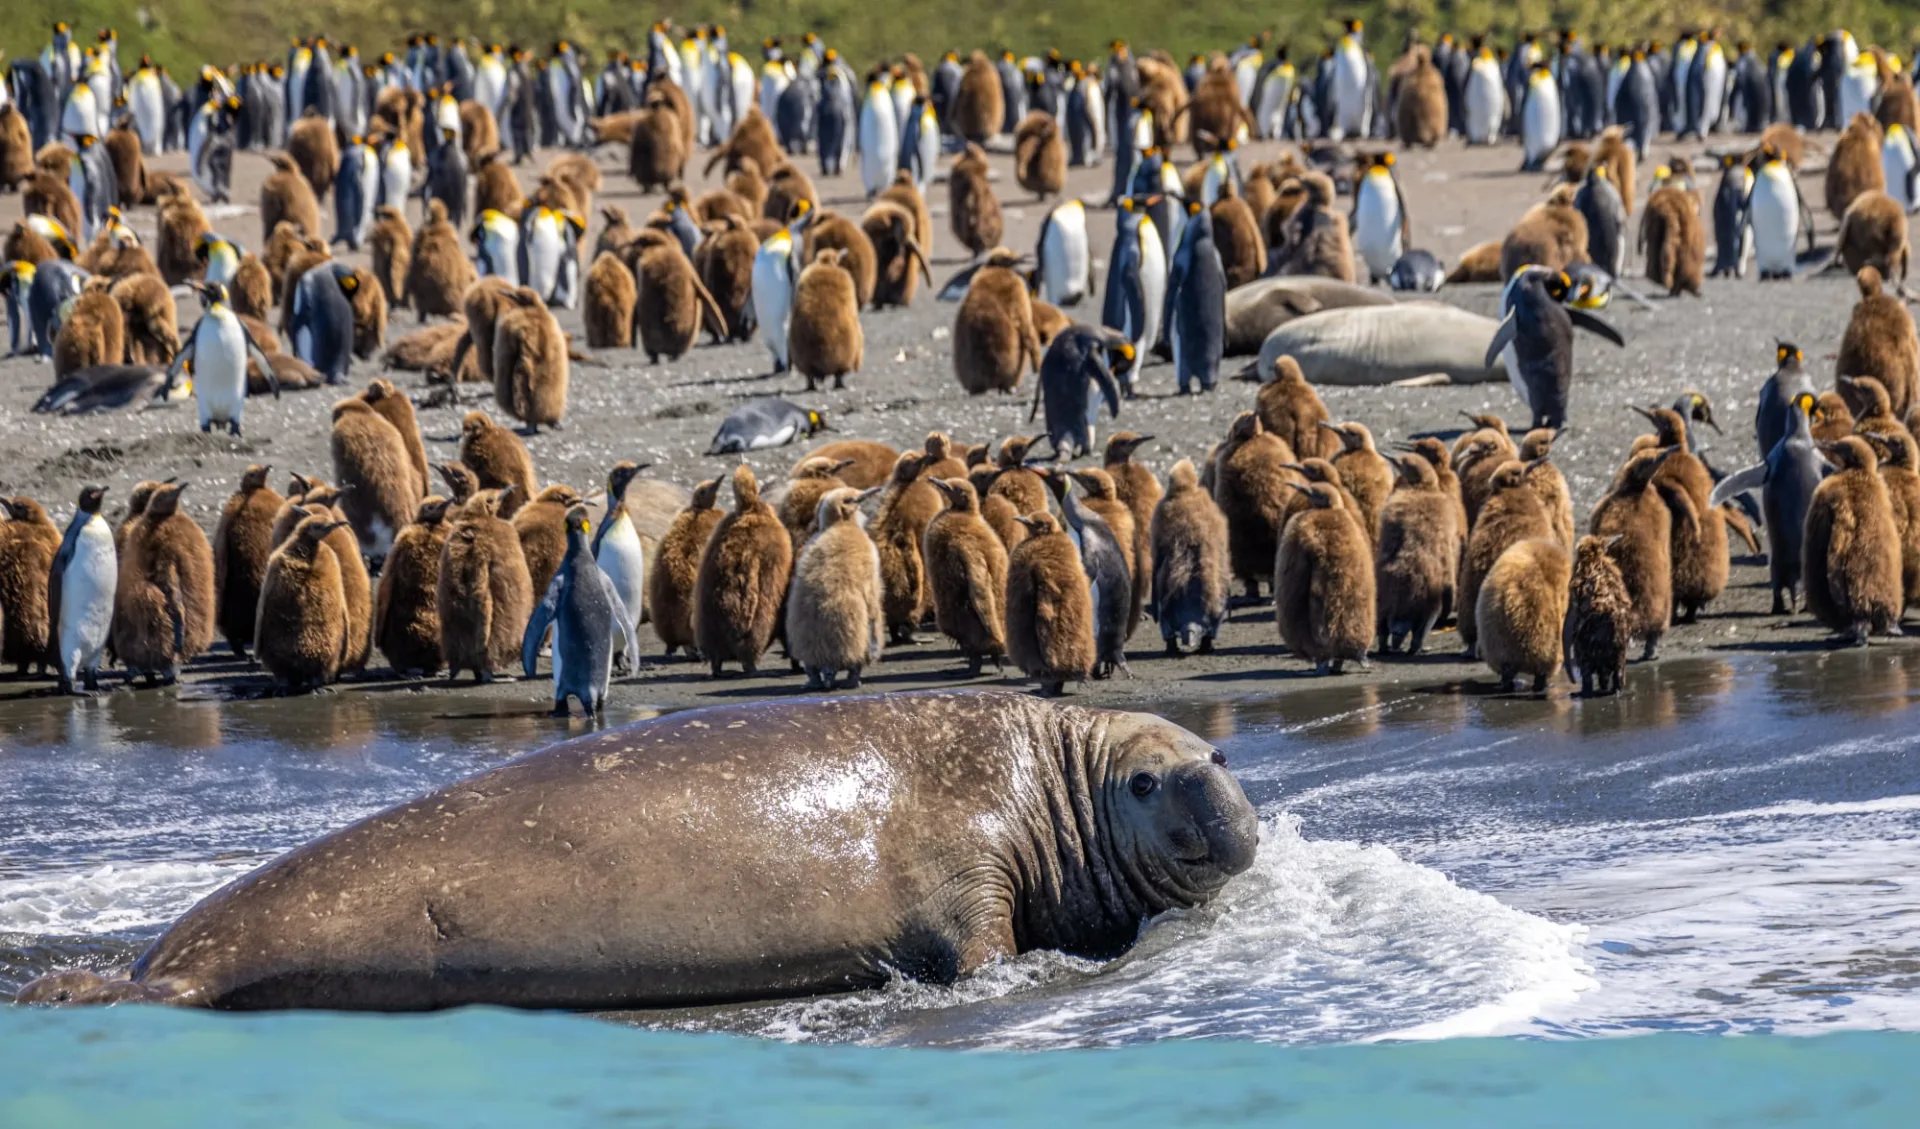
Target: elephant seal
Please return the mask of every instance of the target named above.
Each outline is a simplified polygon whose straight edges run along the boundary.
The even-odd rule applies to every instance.
[[[122,981],[58,972],[25,987],[20,1002],[139,1000],[232,1009],[295,1008],[418,1010],[466,1004],[572,1009],[649,1008],[799,996],[880,986],[894,973],[945,983],[994,959],[1044,947],[1100,959],[1126,951],[1149,915],[1204,903],[1254,860],[1258,820],[1220,753],[1191,733],[1152,715],[1062,706],[1011,693],[925,693],[715,707],[682,713],[558,744],[385,811],[292,851],[202,900],[151,946]]]
[[[1293,355],[1307,379],[1314,384],[1378,386],[1440,374],[1457,384],[1504,380],[1505,364],[1485,365],[1486,351],[1499,324],[1492,319],[1436,301],[1415,301],[1386,306],[1328,310],[1295,319],[1273,331],[1262,344],[1254,374],[1270,374],[1274,360],[1283,355]]]
[[[1265,339],[1276,329],[1298,318],[1326,310],[1366,306],[1390,306],[1396,300],[1386,292],[1326,277],[1301,275],[1257,279],[1228,291],[1225,301],[1226,317],[1225,356],[1257,355]]]

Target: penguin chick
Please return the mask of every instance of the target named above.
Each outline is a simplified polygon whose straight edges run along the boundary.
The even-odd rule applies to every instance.
[[[1562,632],[1569,602],[1568,587],[1572,567],[1566,551],[1551,540],[1538,539],[1518,542],[1508,547],[1494,564],[1480,590],[1475,611],[1483,659],[1499,678],[1502,691],[1513,692],[1519,675],[1532,674],[1534,694],[1545,694],[1550,678],[1560,670],[1562,658]]]
[[[482,381],[494,382],[494,394],[497,403],[511,402],[512,385],[497,383],[499,373],[494,364],[493,348],[498,319],[516,302],[516,288],[501,276],[491,275],[480,279],[465,291],[461,299],[461,313],[465,326],[452,361],[441,371],[464,373],[469,353]]]
[[[375,222],[369,240],[371,268],[385,295],[389,307],[394,309],[405,308],[409,302],[408,281],[410,276],[414,234],[400,209],[392,205],[381,205],[375,209]]]
[[[1571,264],[1586,262],[1589,233],[1585,218],[1573,204],[1574,194],[1571,186],[1563,185],[1548,201],[1532,206],[1515,225],[1500,246],[1500,280],[1507,281],[1527,264],[1558,272]]]
[[[1229,557],[1234,577],[1243,583],[1248,599],[1258,600],[1262,581],[1272,581],[1280,530],[1285,521],[1293,480],[1285,465],[1294,462],[1294,452],[1277,436],[1266,432],[1254,412],[1242,412],[1234,421],[1217,458],[1214,496],[1228,523]]]
[[[270,153],[269,158],[275,171],[262,183],[259,206],[263,240],[282,221],[291,222],[306,238],[318,237],[321,233],[319,204],[314,190],[291,157],[284,153]]]
[[[291,538],[271,554],[262,583],[255,646],[259,661],[273,679],[275,693],[300,692],[336,682],[348,643],[348,620],[340,566],[325,538],[348,523],[311,515],[300,522]]]
[[[1633,605],[1633,635],[1643,641],[1643,659],[1656,658],[1658,643],[1671,621],[1673,600],[1671,549],[1673,524],[1699,521],[1689,496],[1683,492],[1656,486],[1654,480],[1663,462],[1678,448],[1648,449],[1635,453],[1617,475],[1608,494],[1598,503],[1589,520],[1589,531],[1598,537],[1619,537],[1608,550],[1622,576]]]
[[[636,280],[635,330],[650,364],[658,364],[661,358],[678,359],[693,347],[704,322],[717,339],[724,332],[725,320],[714,299],[701,282],[693,264],[672,237],[658,233],[644,233],[634,243],[640,254],[631,264]]]
[[[1343,448],[1331,458],[1341,484],[1358,507],[1357,515],[1371,545],[1378,540],[1379,514],[1396,481],[1396,473],[1387,460],[1379,454],[1369,429],[1356,422],[1320,425],[1338,436]]]
[[[51,652],[53,623],[48,610],[48,584],[53,565],[63,540],[62,533],[37,502],[23,496],[0,500],[8,520],[0,523],[0,662],[12,663],[23,677],[32,666],[44,672]]]
[[[521,440],[508,429],[497,425],[486,413],[476,410],[467,413],[462,422],[459,461],[475,473],[480,489],[504,489],[510,486],[515,488],[514,497],[504,500],[501,516],[508,517],[535,494],[535,473],[531,458]]]
[[[1889,395],[1892,413],[1903,421],[1916,405],[1915,391],[1920,384],[1920,340],[1912,317],[1901,299],[1884,293],[1881,273],[1868,265],[1855,273],[1860,296],[1854,307],[1838,351],[1834,368],[1837,376],[1870,377],[1879,381]],[[1841,393],[1855,417],[1861,414],[1862,401],[1843,387]]]
[[[824,378],[832,377],[835,389],[843,389],[846,374],[860,371],[864,357],[864,338],[859,317],[860,304],[854,275],[848,265],[846,250],[823,248],[801,273],[795,290],[787,333],[790,365],[804,377],[811,393]]]
[[[429,200],[427,219],[415,235],[407,268],[404,300],[398,304],[412,307],[423,324],[430,316],[451,316],[460,310],[461,298],[476,280],[475,272],[462,247],[459,232],[449,220],[445,204],[438,200]]]
[[[552,629],[553,716],[566,717],[568,697],[578,700],[588,717],[603,714],[610,683],[617,632],[622,650],[630,654],[638,652],[631,619],[611,579],[594,563],[589,540],[590,524],[585,506],[576,501],[562,516],[565,550],[552,580],[527,623],[521,649],[523,674],[534,677],[541,642]]]
[[[1263,428],[1286,442],[1295,456],[1331,458],[1343,449],[1343,440],[1338,432],[1322,427],[1332,419],[1325,405],[1292,356],[1282,355],[1274,360],[1272,378],[1260,386],[1256,394],[1256,410]]]
[[[968,675],[977,678],[986,659],[997,661],[1006,651],[1006,611],[1008,552],[983,517],[975,486],[963,479],[929,480],[945,497],[949,506],[929,522],[923,542],[926,582],[938,631],[952,639],[969,664]]]
[[[1404,644],[1408,654],[1421,654],[1428,635],[1453,602],[1453,591],[1458,575],[1462,539],[1456,502],[1443,488],[1433,465],[1423,455],[1408,453],[1393,462],[1399,482],[1381,507],[1378,538],[1374,556],[1377,650],[1382,653],[1398,653]]]
[[[863,309],[871,304],[877,273],[876,250],[863,228],[849,219],[834,212],[824,210],[815,214],[805,228],[802,261],[809,264],[818,260],[820,251],[831,249],[841,252],[839,262],[852,279],[857,309]]]
[[[125,337],[124,318],[120,307],[107,290],[107,280],[99,279],[89,281],[62,316],[52,347],[53,368],[56,379],[92,366],[122,364],[125,358]]]
[[[418,506],[420,495],[405,442],[397,429],[362,398],[355,397],[336,402],[332,411],[331,451],[335,477],[344,491],[340,506],[360,545],[360,552],[378,565],[387,554],[397,533],[410,519]]]
[[[1904,606],[1911,606],[1920,600],[1920,474],[1915,471],[1920,465],[1920,445],[1905,431],[1863,434],[1874,448],[1879,461],[1878,472],[1887,489],[1892,513],[1901,544],[1901,578]]]
[[[1168,656],[1178,656],[1183,648],[1202,654],[1212,654],[1213,642],[1226,615],[1231,586],[1228,521],[1210,494],[1202,488],[1192,461],[1184,458],[1171,469],[1166,492],[1154,509],[1150,527],[1153,603]]]
[[[1472,527],[1461,563],[1456,606],[1460,611],[1459,632],[1465,654],[1477,657],[1478,626],[1474,615],[1481,586],[1498,558],[1509,546],[1524,540],[1554,538],[1552,519],[1536,492],[1526,484],[1531,464],[1509,461],[1496,470],[1489,482],[1490,493]]]
[[[531,581],[514,527],[497,513],[498,500],[481,495],[467,502],[443,547],[434,598],[440,623],[440,646],[450,683],[464,670],[473,672],[477,683],[499,678],[518,656],[534,601]]]
[[[701,281],[713,299],[723,319],[726,340],[744,342],[753,338],[758,326],[752,299],[752,277],[754,262],[759,250],[759,238],[743,217],[728,215],[716,221],[720,226],[701,247],[701,260],[697,265]]]
[[[969,142],[964,152],[953,162],[949,174],[949,221],[954,238],[977,259],[999,244],[1004,232],[1004,222],[1000,205],[991,186],[985,153],[978,144]]]
[[[954,320],[954,371],[963,389],[974,396],[993,390],[1008,392],[1017,387],[1028,368],[1039,368],[1042,355],[1034,322],[1032,303],[1025,283],[1015,269],[1019,257],[1004,249],[996,249],[973,277]]]
[[[1851,203],[1842,218],[1836,242],[1836,259],[1850,272],[1856,272],[1871,265],[1881,276],[1905,284],[1910,259],[1907,216],[1900,204],[1883,192],[1864,192]]]
[[[1705,265],[1706,230],[1700,214],[1698,196],[1689,189],[1669,186],[1657,190],[1648,198],[1636,239],[1636,250],[1644,256],[1647,278],[1676,296],[1686,292],[1701,296]]]
[[[888,481],[899,453],[886,444],[868,440],[839,440],[817,447],[795,465],[793,473],[797,474],[799,467],[813,458],[826,459],[841,466],[836,476],[847,486],[862,490],[881,485]]]
[[[566,336],[546,304],[529,287],[517,289],[495,322],[492,353],[496,402],[525,424],[530,435],[542,427],[559,429],[566,414],[570,374],[570,352]],[[501,389],[509,391],[507,401],[498,400]]]
[[[1151,601],[1153,562],[1151,543],[1151,524],[1154,511],[1163,494],[1163,489],[1149,468],[1131,461],[1132,455],[1155,437],[1121,431],[1109,437],[1104,454],[1104,469],[1113,482],[1116,495],[1131,513],[1134,527],[1135,607],[1143,607]]]
[[[873,248],[875,261],[875,280],[871,303],[876,308],[911,305],[921,280],[932,286],[926,250],[921,242],[915,214],[907,207],[883,198],[874,203],[862,217],[861,226]]]
[[[772,640],[792,569],[791,543],[773,508],[762,500],[752,470],[743,464],[733,474],[734,508],[717,523],[701,557],[696,581],[694,629],[696,644],[717,678],[725,662],[739,662],[748,676],[756,672],[759,657]]]
[[[373,378],[359,397],[397,430],[405,447],[416,497],[424,497],[430,485],[425,450],[413,405],[410,399],[390,381],[383,378]]]
[[[670,657],[676,649],[685,647],[691,655],[698,657],[693,627],[697,577],[702,556],[713,531],[723,516],[715,506],[720,481],[707,479],[694,489],[688,506],[675,516],[659,544],[655,560],[647,575],[647,607],[655,632],[665,647],[664,654]]]
[[[1288,485],[1308,497],[1310,508],[1289,522],[1280,540],[1273,572],[1275,616],[1282,640],[1290,650],[1313,663],[1320,674],[1341,674],[1349,660],[1368,670],[1367,648],[1375,636],[1376,598],[1371,546],[1359,523],[1346,511],[1339,491],[1325,484]]]
[[[879,559],[875,547],[859,520],[860,492],[846,488],[832,490],[819,500],[816,518],[818,531],[808,540],[795,562],[786,606],[786,637],[790,655],[808,675],[807,689],[833,691],[839,671],[847,671],[846,689],[859,688],[862,669],[879,661],[884,647]]]
[[[1831,631],[1858,645],[1865,645],[1870,634],[1900,635],[1898,623],[1904,603],[1901,574],[1901,544],[1886,486],[1876,472],[1878,459],[1865,438],[1850,436],[1819,448],[1838,469],[1815,489],[1806,520],[1803,573],[1808,611]]]
[[[145,676],[149,685],[176,682],[181,667],[208,648],[213,638],[214,589],[211,547],[196,523],[177,508],[185,483],[171,483],[155,487],[141,517],[128,533],[115,596],[113,647],[123,665],[132,673]]]
[[[447,519],[450,503],[436,494],[423,499],[411,523],[401,530],[387,556],[376,592],[372,627],[374,644],[396,674],[402,677],[429,676],[442,667],[440,623],[436,600],[440,562],[452,524]]]
[[[1031,534],[1009,555],[1006,602],[1007,652],[1026,677],[1038,681],[1042,697],[1062,695],[1066,681],[1085,682],[1095,662],[1094,614],[1090,586],[1078,549],[1049,512],[1019,516],[1018,520]]]
[[[1633,625],[1633,604],[1620,570],[1610,555],[1614,540],[1590,535],[1579,539],[1570,571],[1566,616],[1561,633],[1567,674],[1581,685],[1584,697],[1618,694],[1623,683]]]
[[[924,453],[906,452],[899,456],[880,499],[870,533],[879,554],[883,594],[883,608],[891,644],[912,644],[914,631],[921,621],[927,602],[922,545],[927,525],[941,508],[941,494],[920,477],[930,462]]]
[[[1812,424],[1811,432],[1813,439],[1819,442],[1835,441],[1853,433],[1855,422],[1846,403],[1838,392],[1830,390],[1818,394],[1811,416]]]
[[[270,466],[255,463],[247,468],[234,494],[225,502],[211,543],[215,590],[217,594],[216,625],[234,653],[244,657],[255,636],[259,595],[269,559],[276,547],[272,537],[274,521],[287,500],[267,484]]]
[[[109,293],[121,310],[126,359],[131,365],[168,365],[180,348],[176,309],[171,293],[158,275],[142,273],[119,278],[110,285]]]
[[[1833,218],[1840,220],[1854,200],[1865,192],[1887,190],[1881,158],[1883,131],[1871,114],[1862,112],[1855,114],[1842,131],[1831,152],[1825,175],[1824,190],[1826,204]]]
[[[1016,129],[1014,139],[1014,166],[1016,183],[1042,200],[1058,195],[1064,185],[1066,166],[1066,148],[1054,115],[1039,109],[1028,113]]]

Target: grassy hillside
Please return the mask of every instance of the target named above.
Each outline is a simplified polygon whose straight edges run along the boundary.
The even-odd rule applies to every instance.
[[[928,57],[948,48],[1004,47],[1025,53],[1056,47],[1072,57],[1099,58],[1109,38],[1124,37],[1140,49],[1162,46],[1177,56],[1231,45],[1262,29],[1294,44],[1296,59],[1327,41],[1349,14],[1368,20],[1369,39],[1384,56],[1395,52],[1409,26],[1424,32],[1490,30],[1506,42],[1515,28],[1577,27],[1593,42],[1672,36],[1684,25],[1718,23],[1729,39],[1803,39],[1810,30],[1849,26],[1862,41],[1907,54],[1920,27],[1920,13],[1893,0],[1835,0],[1794,4],[1784,0],[1733,0],[1712,6],[1641,0],[1364,0],[1331,8],[1297,3],[1278,6],[1196,4],[1188,0],[1047,0],[970,0],[966,3],[930,3],[920,0],[683,0],[651,5],[613,0],[9,0],[0,43],[9,56],[35,53],[45,44],[53,19],[67,18],[85,38],[109,23],[119,30],[125,63],[147,51],[179,73],[206,61],[233,62],[280,54],[291,36],[319,31],[368,51],[400,46],[410,31],[426,28],[536,45],[563,35],[594,50],[639,45],[649,19],[667,15],[684,24],[722,22],[750,59],[762,36],[816,30],[858,64],[909,49]]]

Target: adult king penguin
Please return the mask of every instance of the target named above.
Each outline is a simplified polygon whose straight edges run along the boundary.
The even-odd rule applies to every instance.
[[[1169,276],[1167,301],[1170,308],[1167,323],[1179,394],[1188,394],[1196,381],[1201,392],[1211,392],[1218,378],[1219,363],[1224,352],[1226,276],[1214,241],[1210,211],[1194,200],[1186,204],[1189,213]]]
[[[1158,340],[1167,292],[1167,263],[1163,244],[1145,208],[1133,197],[1123,197],[1119,203],[1115,248],[1110,257],[1103,304],[1102,325],[1119,332],[1132,344],[1137,358],[1144,359]],[[1134,382],[1131,376],[1125,383],[1130,396]]]
[[[1472,62],[1465,82],[1464,101],[1464,132],[1469,145],[1488,145],[1497,141],[1507,112],[1507,98],[1499,62],[1492,49],[1476,36]]]
[[[227,288],[220,283],[193,283],[204,310],[168,369],[165,392],[170,395],[187,365],[192,364],[192,389],[197,403],[201,432],[210,432],[214,423],[224,423],[232,435],[239,437],[248,387],[247,360],[256,360],[276,399],[279,395],[279,384],[270,360],[228,304]],[[347,331],[351,334],[350,312]]]
[[[529,206],[522,212],[518,250],[522,283],[535,290],[550,307],[573,309],[578,303],[581,275],[578,259],[578,247],[586,227],[584,219],[558,209]]]
[[[1791,279],[1798,263],[1795,250],[1805,209],[1793,170],[1776,147],[1767,142],[1752,159],[1753,180],[1742,225],[1751,237],[1760,279],[1765,280]],[[1806,227],[1811,241],[1811,222]]]
[[[1564,272],[1524,267],[1508,285],[1513,305],[1495,333],[1484,361],[1490,369],[1510,343],[1514,348],[1508,376],[1532,412],[1531,429],[1563,427],[1567,421],[1567,406],[1573,375],[1573,329],[1577,326],[1624,347],[1624,340],[1613,326],[1595,315],[1565,304],[1573,292],[1571,278]]]
[[[803,199],[796,203],[796,213],[787,226],[771,234],[762,242],[753,262],[751,277],[751,297],[758,334],[770,352],[775,374],[786,372],[789,365],[787,329],[802,265],[799,261],[799,237],[811,215],[811,203]]]
[[[332,185],[335,199],[335,224],[333,242],[346,244],[351,251],[359,251],[371,232],[379,190],[380,168],[378,156],[362,137],[353,136],[342,150],[340,167]]]
[[[871,199],[890,184],[897,166],[901,133],[896,117],[896,105],[880,71],[876,70],[869,80],[860,111],[858,130],[861,179],[867,198]]]
[[[109,636],[117,582],[118,566],[113,529],[99,513],[106,488],[94,486],[82,490],[74,516],[67,527],[52,566],[47,590],[48,620],[60,690],[68,695],[99,690],[98,668]]]
[[[1037,289],[1042,300],[1056,307],[1064,308],[1077,305],[1089,292],[1091,271],[1086,210],[1079,198],[1068,198],[1050,211],[1043,222],[1037,243]]]
[[[1373,63],[1364,46],[1362,20],[1349,19],[1334,51],[1332,82],[1333,113],[1328,134],[1335,141],[1350,137],[1370,137],[1375,99],[1376,77]]]
[[[1410,246],[1410,223],[1401,191],[1394,173],[1394,154],[1382,152],[1373,157],[1356,186],[1352,223],[1354,244],[1367,264],[1371,282],[1377,284],[1391,274],[1395,264]]]
[[[1563,123],[1562,107],[1559,88],[1550,69],[1541,64],[1532,68],[1528,75],[1521,115],[1522,140],[1524,156],[1522,170],[1530,172],[1539,171],[1560,143]]]
[[[638,654],[630,617],[610,578],[595,565],[589,546],[590,523],[584,506],[574,505],[565,516],[567,548],[559,568],[529,620],[523,639],[522,658],[524,672],[530,679],[535,673],[539,648],[550,626],[553,630],[552,661],[554,716],[566,716],[568,697],[577,698],[589,718],[603,712],[611,676],[615,631],[619,633],[623,649],[630,654]]]
[[[1773,599],[1771,615],[1791,614],[1797,603],[1803,577],[1803,540],[1807,514],[1815,491],[1831,469],[1822,458],[1812,435],[1810,417],[1815,408],[1815,396],[1809,388],[1798,392],[1787,403],[1786,430],[1775,442],[1761,462],[1730,475],[1714,486],[1708,504],[1714,508],[1758,489],[1761,495],[1761,509],[1768,538],[1768,558]],[[1781,351],[1792,349],[1783,343]]]

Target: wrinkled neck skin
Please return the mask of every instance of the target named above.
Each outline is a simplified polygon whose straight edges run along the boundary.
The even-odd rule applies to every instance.
[[[1145,920],[1168,909],[1203,904],[1218,890],[1201,888],[1166,866],[1162,851],[1143,838],[1153,832],[1150,821],[1124,818],[1127,812],[1117,806],[1130,800],[1125,774],[1112,772],[1112,760],[1124,751],[1126,715],[1062,709],[1049,718],[1052,753],[1035,758],[1034,778],[1022,826],[1009,846],[1013,933],[1018,952],[1050,947],[1074,955],[1104,959],[1119,955],[1134,943]]]

